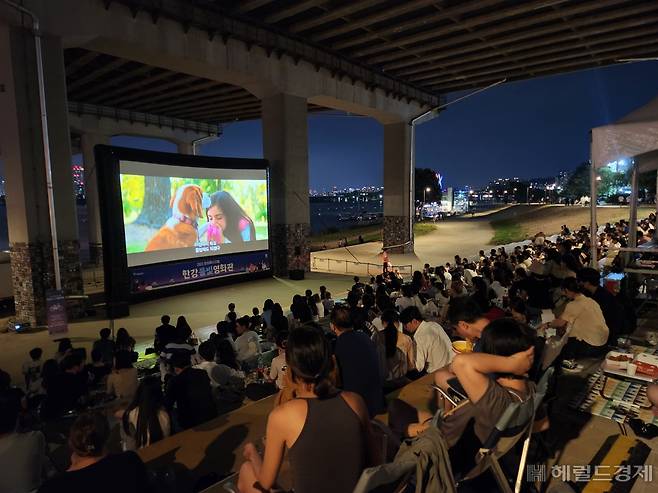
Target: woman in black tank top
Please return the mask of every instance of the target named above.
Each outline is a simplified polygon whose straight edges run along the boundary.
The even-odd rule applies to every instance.
[[[241,493],[269,491],[274,485],[287,448],[290,460],[294,493],[351,493],[364,468],[378,463],[377,447],[373,437],[366,405],[361,397],[353,393],[336,391],[328,380],[333,364],[328,343],[322,334],[311,328],[302,327],[291,332],[286,348],[286,361],[296,387],[296,398],[273,410],[268,419],[265,455],[261,458],[253,444],[246,444],[244,451],[245,462],[240,469],[238,487]]]

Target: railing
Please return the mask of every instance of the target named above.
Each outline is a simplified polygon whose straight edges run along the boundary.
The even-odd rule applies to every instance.
[[[378,263],[362,262],[353,260],[322,258],[312,255],[311,262],[311,271],[334,273],[339,273],[361,275],[377,275],[382,273],[382,268],[383,264]],[[410,263],[403,265],[391,265],[390,270],[398,270],[402,276],[411,276],[413,272],[413,267]]]

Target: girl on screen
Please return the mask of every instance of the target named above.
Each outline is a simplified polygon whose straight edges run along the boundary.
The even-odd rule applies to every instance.
[[[218,244],[227,243],[239,243],[256,239],[255,231],[255,227],[252,220],[230,194],[224,191],[219,191],[210,196],[210,205],[206,211],[208,223],[200,228],[200,236],[205,235],[208,242],[213,242]]]

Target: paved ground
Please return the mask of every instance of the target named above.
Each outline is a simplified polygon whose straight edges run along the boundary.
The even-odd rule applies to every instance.
[[[129,318],[115,320],[115,329],[126,327],[130,333],[137,341],[139,350],[152,343],[155,328],[160,324],[159,320],[162,314],[170,314],[173,323],[179,315],[185,315],[190,325],[194,329],[216,324],[220,320],[224,319],[229,301],[235,303],[238,314],[251,314],[251,310],[255,305],[261,309],[265,299],[270,298],[281,303],[285,310],[289,305],[294,294],[303,293],[307,288],[317,292],[320,285],[325,285],[335,298],[343,297],[352,284],[351,278],[329,274],[309,273],[304,281],[291,281],[287,279],[272,278],[200,291],[132,305]],[[56,344],[51,341],[47,331],[42,330],[24,334],[8,333],[0,334],[0,368],[10,373],[14,382],[23,383],[20,370],[22,363],[27,360],[29,350],[35,347],[42,347],[44,351],[44,360],[53,356],[56,350]],[[89,351],[101,328],[109,326],[108,320],[98,318],[71,323],[69,335],[75,347],[87,347]],[[5,327],[8,319],[0,319],[0,327]]]
[[[416,238],[415,243],[415,254],[390,254],[390,260],[393,265],[412,265],[414,270],[422,268],[425,263],[429,263],[433,266],[443,264],[448,261],[453,262],[455,253],[465,258],[474,257],[480,249],[489,249],[493,233],[486,215],[474,218],[462,218],[450,219],[436,223],[436,231]],[[371,242],[365,244],[314,252],[312,252],[311,257],[316,270],[326,271],[345,274],[367,274],[365,263],[372,263],[370,273],[380,273],[382,260],[381,261],[382,242]],[[356,262],[365,264],[357,267]]]

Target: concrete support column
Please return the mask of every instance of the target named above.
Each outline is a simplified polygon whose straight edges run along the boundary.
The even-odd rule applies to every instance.
[[[178,142],[177,145],[177,152],[180,154],[192,155],[194,154],[193,149],[193,144],[190,142]]]
[[[639,179],[639,171],[636,164],[633,164],[630,181],[631,181],[631,194],[629,198],[629,207],[630,211],[629,224],[629,238],[628,245],[631,249],[637,247],[637,213],[638,201]],[[632,258],[632,255],[628,256]]]
[[[102,265],[102,241],[100,217],[100,208],[98,191],[98,187],[94,149],[96,145],[109,145],[110,141],[110,136],[92,133],[86,133],[81,135],[81,149],[83,154],[85,190],[87,213],[87,218],[89,241],[89,257],[91,262],[96,265]]]
[[[655,204],[656,208],[655,219],[655,225],[654,240],[658,241],[658,171],[656,171],[656,185]]]
[[[414,186],[411,174],[411,162],[410,158],[411,140],[411,128],[408,124],[402,122],[384,125],[384,207],[383,246],[389,253],[413,253],[414,249],[411,222],[413,215],[410,195]]]
[[[270,185],[272,232],[273,267],[275,275],[287,275],[289,270],[295,269],[309,270],[310,254],[309,250],[310,218],[307,124],[307,103],[304,98],[283,94],[279,94],[262,99],[263,155],[271,164]]]
[[[34,39],[28,30],[8,25],[0,21],[0,79],[3,89],[0,93],[0,144],[6,177],[8,226],[13,290],[17,319],[39,325],[46,322],[45,293],[54,286],[53,262],[41,126]],[[45,36],[42,42],[54,196],[62,285],[67,294],[80,294],[82,290],[75,198],[72,178],[70,141],[62,45],[59,38]]]

